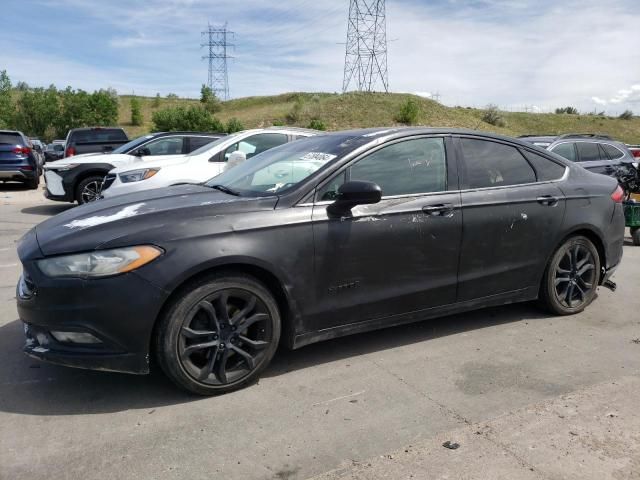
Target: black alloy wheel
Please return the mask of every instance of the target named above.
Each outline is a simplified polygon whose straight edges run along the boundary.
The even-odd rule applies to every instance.
[[[100,198],[103,180],[103,177],[97,176],[91,176],[81,181],[78,185],[76,191],[76,200],[80,205],[98,200]]]
[[[253,278],[245,276],[225,276],[207,280],[178,299],[158,327],[157,348],[158,360],[166,374],[178,385],[192,392],[206,395],[225,393],[250,383],[267,366],[276,350],[280,333],[280,320],[277,304],[267,289]]]
[[[577,313],[585,309],[593,300],[595,296],[600,274],[600,262],[598,253],[592,242],[585,237],[579,236],[568,240],[556,251],[547,268],[541,289],[541,299],[547,308],[556,314],[565,315]]]

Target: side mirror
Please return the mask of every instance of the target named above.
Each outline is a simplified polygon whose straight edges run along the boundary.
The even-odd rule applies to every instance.
[[[327,208],[328,213],[335,216],[344,214],[348,212],[354,207],[358,205],[373,204],[380,202],[382,194],[381,187],[372,182],[364,181],[351,181],[343,184],[338,190],[338,196],[335,202],[329,205]]]
[[[224,167],[223,171],[226,171],[246,161],[247,160],[246,153],[239,151],[235,151],[229,155],[228,159]]]
[[[145,147],[140,147],[142,148],[137,149],[134,155],[139,157],[144,156],[150,156],[151,154],[151,152],[149,148]]]

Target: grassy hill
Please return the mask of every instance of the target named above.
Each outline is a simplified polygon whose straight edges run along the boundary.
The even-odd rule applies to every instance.
[[[630,120],[589,115],[568,115],[500,112],[505,126],[499,127],[482,122],[483,110],[459,107],[448,107],[431,100],[407,94],[376,94],[352,93],[346,94],[310,93],[291,93],[276,96],[248,97],[223,102],[222,109],[216,116],[224,122],[234,117],[240,120],[246,128],[267,126],[275,124],[288,124],[287,117],[297,103],[301,106],[297,120],[289,124],[307,127],[312,118],[320,119],[326,125],[328,130],[338,130],[350,128],[399,125],[395,118],[402,104],[411,96],[419,105],[420,109],[416,124],[425,126],[470,128],[515,136],[525,134],[557,134],[570,132],[585,133],[604,133],[628,143],[640,143],[640,118],[636,117]],[[151,118],[153,111],[170,106],[198,104],[198,99],[160,99],[160,107],[154,107],[155,98],[140,97],[144,121],[143,126],[132,126],[130,120],[130,106],[131,96],[120,96],[119,122],[131,137],[152,131]]]

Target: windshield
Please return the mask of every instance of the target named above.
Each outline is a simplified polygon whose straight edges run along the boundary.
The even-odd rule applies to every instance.
[[[144,143],[149,140],[153,138],[153,135],[146,135],[137,138],[131,141],[120,146],[112,151],[112,153],[120,154],[125,153]]]
[[[221,144],[227,140],[232,138],[238,134],[233,134],[231,135],[224,136],[211,143],[208,143],[190,153],[186,156],[194,156],[209,151],[216,146]]]
[[[362,137],[357,137],[333,134],[298,140],[266,151],[208,181],[206,185],[211,187],[222,186],[233,191],[242,196],[268,196],[277,193],[281,193],[303,181],[327,165],[333,160],[343,156],[363,143]]]

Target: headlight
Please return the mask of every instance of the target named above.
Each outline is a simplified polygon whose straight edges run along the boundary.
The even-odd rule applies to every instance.
[[[149,263],[164,252],[155,246],[135,246],[108,250],[102,250],[77,254],[55,257],[44,259],[37,262],[38,266],[43,273],[50,277],[99,277],[115,275],[131,271]]]
[[[63,171],[67,171],[72,169],[78,166],[80,164],[49,164],[44,167],[46,169],[44,170]]]
[[[161,168],[151,168],[147,169],[134,170],[126,173],[119,174],[120,182],[127,183],[136,182],[150,178],[154,176]]]

